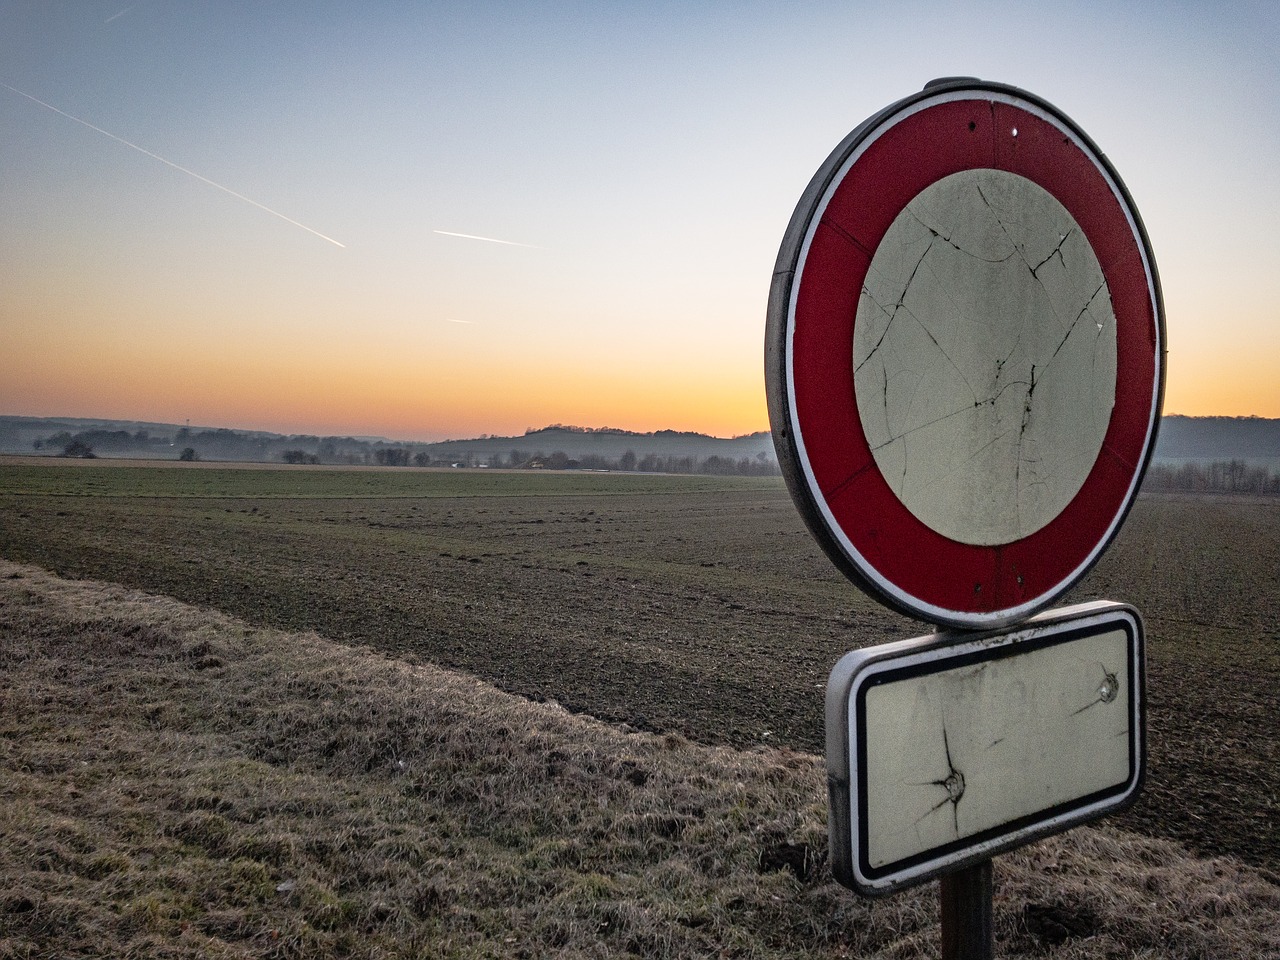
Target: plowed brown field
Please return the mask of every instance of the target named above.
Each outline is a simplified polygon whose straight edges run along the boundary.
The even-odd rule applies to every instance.
[[[255,623],[297,629],[471,672],[510,691],[641,728],[676,732],[712,744],[779,744],[821,753],[823,690],[830,667],[848,649],[927,632],[927,627],[889,613],[843,580],[811,540],[780,481],[413,471],[274,471],[149,469],[0,462],[0,555],[72,576],[109,580],[225,610]],[[1070,599],[1108,598],[1133,603],[1145,617],[1148,639],[1149,771],[1144,796],[1118,823],[1147,834],[1181,840],[1198,853],[1229,853],[1273,873],[1280,871],[1280,624],[1280,503],[1143,496],[1111,549]]]

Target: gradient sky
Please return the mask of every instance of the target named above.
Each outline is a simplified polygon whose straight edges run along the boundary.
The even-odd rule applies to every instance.
[[[1273,2],[862,3],[664,2],[429,3],[215,2],[0,2],[0,413],[114,418],[423,440],[516,432],[554,422],[734,435],[767,428],[761,355],[767,294],[778,245],[803,188],[830,150],[865,117],[941,75],[972,75],[1025,87],[1067,112],[1113,161],[1145,220],[1163,283],[1170,349],[1165,413],[1280,416],[1280,6]]]

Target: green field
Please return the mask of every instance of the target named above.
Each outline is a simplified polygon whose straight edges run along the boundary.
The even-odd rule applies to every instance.
[[[561,704],[606,720],[735,747],[778,745],[821,752],[823,690],[830,667],[847,649],[928,632],[926,627],[887,612],[843,580],[811,541],[780,480],[637,475],[505,473],[478,471],[178,468],[23,462],[0,463],[0,556],[74,576],[119,582],[224,611],[264,626],[308,631],[403,658],[465,670],[522,696]],[[1177,839],[1204,853],[1229,853],[1270,871],[1280,868],[1280,655],[1276,571],[1280,569],[1280,508],[1272,502],[1143,496],[1114,545],[1070,599],[1106,598],[1130,602],[1142,612],[1148,631],[1150,770],[1144,797],[1120,822],[1150,835]]]

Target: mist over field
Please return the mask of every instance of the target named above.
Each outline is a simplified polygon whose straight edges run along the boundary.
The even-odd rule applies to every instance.
[[[768,431],[731,438],[719,438],[697,433],[666,430],[645,433],[609,428],[588,428],[558,425],[528,430],[519,436],[489,436],[427,443],[374,437],[294,435],[137,422],[0,417],[0,453],[82,457],[87,455],[147,459],[180,459],[185,450],[188,459],[254,462],[322,463],[347,465],[504,467],[515,468],[644,470],[650,472],[775,474],[777,470],[772,441]]]
[[[371,437],[292,435],[218,427],[195,427],[131,421],[0,416],[0,453],[62,455],[73,442],[80,444],[71,455],[83,455],[86,447],[96,455],[137,458],[177,459],[185,449],[203,460],[401,465],[538,466],[664,471],[675,465],[677,472],[729,472],[718,465],[746,461],[761,472],[777,472],[771,433],[764,431],[733,438],[712,437],[698,433],[661,430],[646,433],[602,427],[546,426],[515,436],[489,436],[431,442]],[[1280,419],[1249,417],[1189,417],[1173,415],[1162,418],[1154,459],[1167,465],[1234,461],[1280,474]],[[698,469],[710,458],[715,458],[712,469]]]

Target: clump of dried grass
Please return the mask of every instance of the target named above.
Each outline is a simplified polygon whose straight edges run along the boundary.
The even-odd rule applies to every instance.
[[[825,865],[825,790],[820,759],[783,750],[735,751],[607,726],[557,707],[513,698],[464,675],[398,661],[315,637],[255,629],[219,614],[103,584],[61,581],[38,570],[0,564],[0,958],[58,956],[557,956],[925,957],[938,951],[936,892],[928,887],[870,904],[835,886]],[[996,914],[1001,956],[1280,956],[1280,889],[1231,860],[1195,861],[1171,844],[1083,828],[998,861]]]

